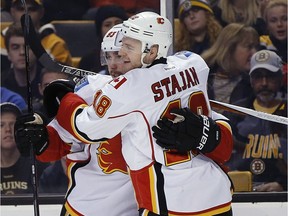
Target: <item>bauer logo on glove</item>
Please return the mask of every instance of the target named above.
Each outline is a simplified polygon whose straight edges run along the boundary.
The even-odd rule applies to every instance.
[[[192,112],[187,108],[182,109],[172,109],[171,114],[176,116],[175,120],[176,119],[181,119],[181,121],[171,121],[166,118],[161,119],[157,121],[157,126],[152,127],[153,132],[153,137],[156,138],[156,143],[162,147],[166,149],[175,149],[181,152],[186,152],[192,150],[197,150],[204,153],[208,153],[212,151],[217,147],[220,142],[221,137],[220,128],[215,122],[215,121],[208,117],[203,115],[197,115]]]

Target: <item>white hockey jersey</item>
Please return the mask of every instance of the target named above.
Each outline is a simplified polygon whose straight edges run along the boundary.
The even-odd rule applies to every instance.
[[[93,106],[86,106],[74,97],[66,97],[61,103],[57,117],[63,126],[78,139],[88,144],[102,138],[111,138],[121,132],[123,156],[128,166],[139,208],[144,208],[157,214],[170,215],[201,215],[209,215],[218,214],[229,210],[232,198],[230,189],[231,184],[227,176],[218,165],[204,155],[190,152],[182,154],[172,151],[164,150],[157,145],[152,135],[152,126],[156,125],[158,119],[164,116],[173,118],[169,112],[171,108],[188,107],[195,112],[211,116],[211,110],[206,89],[207,80],[209,69],[204,61],[199,55],[189,52],[183,52],[167,58],[167,64],[157,64],[149,68],[141,69],[135,69],[115,79],[104,86],[94,94]],[[72,118],[63,118],[64,113]]]
[[[138,210],[131,181],[127,171],[127,167],[121,152],[121,136],[118,135],[113,138],[106,141],[99,142],[92,144],[84,144],[73,138],[70,133],[60,126],[55,118],[49,125],[55,128],[58,132],[62,140],[68,143],[72,143],[71,149],[71,153],[66,156],[68,165],[67,170],[69,181],[68,189],[66,195],[65,209],[70,215],[101,216],[117,216],[121,215],[126,216],[134,216],[138,215]],[[100,83],[104,84],[111,80],[111,76],[90,76],[81,81],[76,87],[77,93],[80,96],[88,103],[92,103],[93,99],[93,94],[95,91],[94,86],[101,86]],[[93,85],[87,85],[88,80]],[[63,211],[61,214],[64,215]]]

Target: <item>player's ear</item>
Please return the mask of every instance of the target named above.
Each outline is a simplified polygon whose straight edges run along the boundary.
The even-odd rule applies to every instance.
[[[144,59],[145,61],[145,63],[151,64],[155,59],[157,57],[158,49],[158,45],[152,45],[150,48],[150,50],[147,54]]]
[[[158,56],[157,55],[159,47],[158,45],[152,45],[150,49],[150,53],[152,57],[156,57],[154,59]]]

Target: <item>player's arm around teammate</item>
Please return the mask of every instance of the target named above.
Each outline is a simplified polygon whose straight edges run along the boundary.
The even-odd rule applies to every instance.
[[[154,95],[154,99],[164,100],[169,96],[176,94],[176,96],[183,97],[183,101],[188,98],[185,94],[184,90],[187,86],[183,83],[179,84],[175,79],[177,79],[175,74],[180,71],[181,76],[181,70],[185,70],[189,64],[192,71],[195,66],[195,71],[199,71],[199,75],[200,79],[199,83],[205,83],[205,77],[204,77],[207,72],[207,68],[203,62],[203,70],[199,64],[192,65],[189,60],[198,60],[202,62],[197,55],[189,53],[184,53],[169,57],[169,61],[179,60],[179,65],[183,64],[184,67],[178,68],[172,64],[170,69],[166,59],[167,51],[169,47],[165,39],[170,38],[164,33],[169,32],[169,28],[165,29],[165,25],[153,32],[154,42],[149,39],[147,35],[143,36],[142,33],[147,31],[142,31],[143,26],[148,23],[150,17],[156,18],[153,23],[150,27],[154,30],[153,28],[158,25],[166,23],[166,20],[158,15],[157,17],[148,15],[148,13],[138,14],[133,17],[126,22],[124,22],[122,30],[123,30],[124,37],[122,41],[122,47],[119,53],[122,57],[124,62],[124,66],[126,69],[133,69],[128,73],[120,77],[107,85],[100,91],[95,94],[95,99],[92,106],[84,106],[83,100],[76,95],[70,93],[65,96],[62,100],[60,106],[59,111],[56,118],[61,122],[62,122],[62,126],[77,138],[82,139],[86,142],[88,141],[95,140],[105,137],[109,137],[114,135],[114,133],[118,133],[123,130],[125,135],[121,137],[125,139],[126,143],[132,142],[132,138],[129,139],[129,136],[133,136],[133,133],[129,133],[130,131],[137,130],[137,127],[128,127],[134,124],[141,123],[141,116],[136,122],[133,117],[139,113],[143,113],[146,118],[147,115],[147,120],[149,124],[156,124],[155,119],[149,122],[149,117],[158,109],[154,107],[160,104],[160,103],[147,104],[142,100],[146,97],[142,94],[146,89],[147,95],[146,94],[148,100],[149,96],[149,90],[151,90],[151,84],[152,86],[152,91],[155,86],[165,85],[165,75],[169,77],[169,71],[173,71],[173,75],[175,87],[175,92],[168,92],[169,88],[168,84],[165,86],[168,93],[165,95],[161,95],[161,91],[159,95]],[[168,211],[176,215],[183,210],[180,209],[186,209],[185,213],[195,214],[199,208],[203,211],[209,212],[208,215],[213,215],[216,213],[222,213],[227,215],[231,215],[231,195],[230,188],[231,184],[228,178],[211,160],[207,160],[207,158],[203,156],[204,163],[210,164],[211,170],[215,170],[215,176],[217,176],[218,181],[224,184],[217,184],[217,188],[221,185],[221,194],[217,192],[217,199],[213,200],[214,205],[210,203],[208,204],[203,202],[201,206],[197,205],[195,200],[191,197],[185,201],[180,198],[177,202],[174,197],[180,195],[179,188],[174,188],[174,186],[166,183],[172,175],[166,175],[168,179],[165,179],[165,184],[160,186],[155,193],[158,193],[160,188],[165,191],[164,195],[166,195],[163,200],[163,194],[158,194],[158,200],[155,196],[156,202],[148,202],[147,199],[141,200],[141,196],[148,197],[150,196],[145,194],[148,193],[153,196],[154,194],[149,193],[149,188],[154,187],[154,185],[148,188],[147,188],[147,184],[153,184],[152,179],[149,179],[149,183],[140,187],[138,184],[135,189],[136,193],[136,197],[139,202],[140,209],[140,215],[153,212],[152,214],[157,215],[166,215]],[[141,133],[136,133],[139,137],[134,137],[134,139],[141,137],[141,141],[139,141],[139,145],[137,145],[138,151],[134,153],[137,154],[143,153],[139,150],[142,146],[144,151],[146,155],[141,157],[144,160],[139,162],[145,164],[141,168],[146,171],[148,167],[154,168],[154,164],[153,157],[148,159],[146,158],[147,152],[147,148],[157,151],[160,150],[159,147],[152,145],[148,146],[142,143],[147,143],[149,135],[149,130],[145,141],[143,134],[145,134],[145,130]],[[134,155],[132,159],[126,153],[126,158],[131,160],[128,165],[133,172],[131,172],[132,180],[138,179],[140,174],[137,169],[139,168],[138,163],[134,163],[133,159],[134,160],[139,158]],[[211,118],[212,114],[208,104],[207,111],[205,114],[207,118],[199,116],[196,117],[200,123],[207,120],[215,125],[213,130],[214,132],[218,131],[218,136],[220,130],[215,123]],[[216,186],[212,186],[216,181],[210,182],[207,175],[207,181],[209,181],[204,188],[208,190],[201,194],[201,199],[205,200],[207,196],[211,197],[210,189],[205,188],[211,186],[214,188],[211,191],[215,192]],[[216,140],[216,135],[214,135],[215,140],[211,139],[212,147],[209,151],[217,148],[219,140],[219,135]],[[192,161],[196,161],[202,158],[201,154],[195,154],[192,160],[187,160],[187,164]],[[231,131],[228,125],[226,129],[227,135],[227,139],[231,141]],[[63,115],[65,113],[69,115],[75,121],[70,122],[65,119]],[[195,178],[193,181],[195,185],[203,186],[203,182],[200,182],[198,178]],[[204,134],[200,129],[195,130],[194,134],[197,133],[196,137],[200,137]],[[147,22],[142,22],[137,23],[141,18],[147,15]],[[168,196],[172,194],[168,192],[174,189],[173,188],[177,191],[178,195]],[[132,87],[129,90],[133,92],[133,97],[124,97],[127,95],[132,95],[128,93],[128,87]],[[208,101],[205,93],[202,95],[206,106]],[[167,73],[163,68],[159,69],[162,64],[167,65]],[[186,184],[184,186],[191,189],[194,185]],[[204,84],[200,88],[202,92],[206,90]],[[192,175],[196,175],[191,171],[192,170],[184,169]],[[207,206],[217,206],[216,211]],[[138,143],[134,141],[129,151],[135,147],[134,143]],[[147,107],[152,106],[154,108],[150,107],[149,112],[146,112]],[[134,97],[136,93],[136,90],[139,95],[138,98]],[[163,33],[161,37],[156,33],[161,32]],[[190,89],[194,85],[198,85],[194,83],[189,86]],[[161,166],[164,170],[168,170],[165,166]],[[221,200],[221,204],[218,202],[220,196],[222,201]],[[145,69],[134,69],[132,68],[138,68],[142,67]],[[181,89],[179,85],[183,84],[183,89]],[[191,91],[196,93],[196,88]],[[211,176],[210,171],[205,174],[209,173],[211,180]],[[157,19],[158,24],[154,24]],[[137,88],[133,88],[132,84],[133,83],[134,87],[137,86]],[[161,161],[161,165],[166,162]],[[141,99],[142,99],[140,105],[139,98]],[[153,80],[156,84],[153,86]],[[168,103],[173,101],[169,99]],[[145,108],[143,104],[148,105]],[[159,176],[154,176],[155,178],[159,178]],[[165,198],[170,200],[166,202]],[[177,68],[177,70],[173,70],[173,68]],[[142,79],[142,83],[138,82]],[[151,203],[156,206],[151,206]],[[152,81],[148,82],[150,78]],[[167,104],[161,108],[163,109]],[[157,116],[159,119],[159,112]],[[169,173],[170,174],[171,169],[169,169]],[[134,93],[131,89],[135,90]],[[162,175],[168,174],[167,172]],[[148,190],[143,190],[143,188],[147,189]],[[148,147],[144,149],[144,146]],[[172,202],[173,199],[176,202]],[[224,134],[220,133],[225,137]],[[142,162],[147,159],[144,163]],[[202,129],[204,128],[202,124]],[[128,150],[126,147],[125,150]],[[177,88],[178,84],[179,88]],[[144,90],[144,86],[146,87]],[[109,131],[107,130],[109,127]],[[155,140],[151,140],[152,142]],[[212,126],[211,131],[212,133]]]

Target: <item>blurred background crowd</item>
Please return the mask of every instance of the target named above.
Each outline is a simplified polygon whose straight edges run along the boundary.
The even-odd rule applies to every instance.
[[[236,105],[271,114],[287,117],[287,0],[174,0],[173,7],[174,40],[172,54],[184,50],[188,50],[201,55],[210,68],[208,83],[209,98],[222,102]],[[37,30],[43,46],[52,58],[60,63],[103,74],[108,74],[106,67],[101,65],[101,44],[103,36],[113,26],[122,22],[132,15],[142,11],[148,11],[160,12],[160,1],[148,0],[26,0],[28,11]],[[20,18],[24,12],[24,8],[20,0],[1,0],[1,194],[11,195],[32,192],[32,188],[29,171],[31,167],[29,158],[23,158],[18,151],[13,135],[13,127],[17,116],[27,111],[27,92],[24,36],[20,24]],[[281,124],[217,109],[231,120],[234,138],[234,148],[232,156],[227,165],[230,171],[248,171],[252,174],[253,189],[260,191],[287,191],[287,126]],[[45,110],[43,106],[43,90],[51,81],[62,78],[68,78],[68,75],[44,68],[37,60],[34,54],[30,50],[29,57],[31,86],[33,98],[33,108],[45,115]],[[65,158],[61,160],[48,164],[38,162],[38,171],[41,193],[65,193],[67,189],[67,178],[65,174]]]

